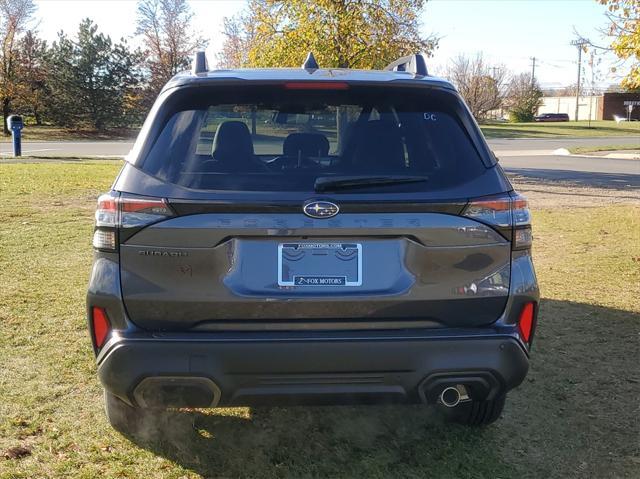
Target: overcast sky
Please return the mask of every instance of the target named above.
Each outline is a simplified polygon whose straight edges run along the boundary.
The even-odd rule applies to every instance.
[[[543,86],[556,87],[575,83],[577,72],[577,49],[569,44],[575,37],[573,28],[596,43],[605,44],[609,42],[600,32],[606,25],[605,8],[594,0],[429,0],[423,14],[423,29],[425,33],[434,33],[441,37],[440,45],[430,62],[431,70],[441,74],[448,60],[459,53],[472,54],[480,51],[493,63],[501,63],[514,72],[531,71],[531,57],[536,56],[536,77]],[[123,36],[136,45],[137,41],[133,36],[135,30],[136,0],[38,0],[37,22],[40,35],[50,41],[55,40],[58,31],[63,30],[68,33],[75,33],[81,18],[90,17],[99,25],[100,30],[116,40]],[[208,51],[211,65],[215,64],[214,54],[219,51],[223,38],[221,34],[223,18],[239,12],[246,6],[244,0],[189,0],[195,14],[194,25],[210,41]],[[620,82],[620,75],[609,70],[616,63],[613,54],[603,55],[599,68],[600,84]]]

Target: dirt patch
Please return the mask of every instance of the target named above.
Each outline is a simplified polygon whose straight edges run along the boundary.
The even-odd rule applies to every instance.
[[[517,191],[527,197],[533,209],[592,207],[627,204],[632,205],[640,205],[640,190],[631,187],[611,188],[602,188],[590,186],[577,185],[573,183],[556,181],[552,182],[544,181],[517,176],[510,176],[511,182]]]
[[[10,459],[18,459],[26,456],[31,455],[31,448],[22,446],[16,446],[10,448],[5,451],[3,455],[5,459],[9,460]]]

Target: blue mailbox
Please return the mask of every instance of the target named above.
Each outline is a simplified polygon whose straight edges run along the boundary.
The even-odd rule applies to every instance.
[[[11,130],[12,134],[13,144],[13,149],[14,157],[18,157],[21,156],[21,130],[23,129],[24,125],[22,117],[19,115],[10,115],[7,119],[7,127]]]

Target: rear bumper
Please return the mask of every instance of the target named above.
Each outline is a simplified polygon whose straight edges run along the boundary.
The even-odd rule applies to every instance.
[[[98,355],[98,374],[105,388],[128,403],[139,406],[180,407],[199,407],[271,404],[401,402],[434,402],[442,389],[451,384],[466,384],[471,391],[472,399],[490,398],[516,387],[523,381],[528,369],[528,354],[515,334],[487,333],[474,330],[450,332],[441,331],[389,331],[330,333],[158,334],[114,335]]]

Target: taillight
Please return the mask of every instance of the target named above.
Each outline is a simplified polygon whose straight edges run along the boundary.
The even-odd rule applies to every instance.
[[[523,341],[529,344],[532,338],[534,323],[535,303],[529,302],[523,305],[519,318],[518,323],[518,328]]]
[[[514,193],[510,195],[482,198],[470,201],[464,211],[463,215],[472,218],[496,227],[497,230],[510,233],[512,241],[512,248],[515,250],[531,248],[532,242],[531,218],[527,200],[523,196]]]
[[[120,197],[118,202],[120,209],[120,227],[125,228],[132,228],[145,226],[158,221],[174,214],[171,210],[164,199],[136,198]]]
[[[92,309],[92,328],[94,343],[97,348],[101,348],[105,343],[111,328],[106,312],[103,308],[94,306]]]
[[[118,197],[111,194],[100,195],[95,215],[95,227],[93,239],[93,247],[100,250],[115,251],[117,244],[117,226],[119,221],[118,216],[119,214],[117,202]]]
[[[93,240],[93,245],[97,250],[116,251],[118,229],[137,228],[149,225],[169,216],[173,216],[173,212],[164,199],[120,196],[114,193],[109,193],[99,197],[95,217],[95,228]]]

